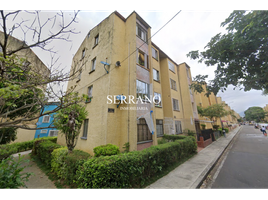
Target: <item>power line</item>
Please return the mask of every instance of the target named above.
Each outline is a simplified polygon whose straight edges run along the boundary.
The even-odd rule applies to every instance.
[[[153,35],[146,41],[144,41],[142,45],[135,49],[137,50],[134,51],[126,58],[120,63],[122,63],[127,59],[141,47],[146,43],[154,36],[162,29],[171,21],[181,12],[181,10],[177,13],[165,24]]]

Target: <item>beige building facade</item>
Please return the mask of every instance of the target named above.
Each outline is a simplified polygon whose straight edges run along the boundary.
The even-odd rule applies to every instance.
[[[81,71],[76,80],[68,82],[68,89],[76,85],[75,91],[88,95],[88,99],[85,105],[88,112],[88,117],[84,122],[78,140],[76,148],[93,154],[93,149],[98,146],[110,143],[119,146],[121,151],[128,142],[131,151],[136,150],[141,150],[153,145],[157,145],[157,141],[165,134],[182,134],[185,129],[196,131],[194,121],[198,116],[193,94],[189,89],[189,85],[191,81],[190,67],[185,63],[179,65],[170,58],[158,47],[150,40],[151,36],[151,28],[135,11],[126,18],[122,17],[118,12],[114,12],[92,29],[85,38],[74,57],[71,70],[79,70]],[[58,144],[65,145],[65,137],[58,135]],[[117,101],[124,95],[124,102]]]

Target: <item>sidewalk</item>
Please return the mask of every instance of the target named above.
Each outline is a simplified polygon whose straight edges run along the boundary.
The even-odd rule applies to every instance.
[[[24,174],[26,172],[33,172],[34,174],[30,176],[29,181],[28,181],[25,183],[28,188],[19,188],[22,189],[56,189],[56,187],[53,182],[49,179],[48,178],[46,174],[39,168],[35,162],[31,161],[28,163],[23,165],[23,166],[27,165],[27,167],[23,170]],[[30,151],[21,152],[13,155],[15,158],[18,157],[18,154],[21,154],[25,160],[28,159],[30,160],[31,159],[29,153],[31,153],[32,150],[28,150]]]
[[[163,177],[147,187],[146,189],[195,189],[200,185],[204,178],[222,154],[235,135],[238,133],[241,127],[237,127],[237,128],[228,133],[226,138],[222,137],[208,146],[202,150],[196,155],[172,171],[167,175]]]

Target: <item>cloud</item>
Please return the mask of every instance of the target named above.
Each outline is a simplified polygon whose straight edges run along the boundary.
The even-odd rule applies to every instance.
[[[208,80],[213,79],[215,67],[208,67],[204,64],[201,64],[194,60],[187,58],[186,54],[193,50],[198,50],[202,51],[211,38],[220,32],[225,32],[225,29],[219,25],[228,17],[232,10],[218,11],[201,11],[181,10],[183,11],[179,14],[152,38],[152,41],[158,46],[170,57],[179,64],[179,63],[186,62],[191,68],[191,73],[193,77],[199,74],[205,75],[205,74],[209,75]],[[90,30],[113,12],[112,8],[105,11],[106,12],[92,11],[81,11],[78,17],[78,23],[72,26],[81,33],[69,36],[72,41],[71,43],[52,42],[53,44],[58,50],[60,57],[59,64],[67,70],[70,68],[73,56],[76,52],[89,31]],[[255,106],[264,107],[268,102],[268,98],[261,95],[261,91],[254,91],[246,92],[235,90],[234,92],[230,86],[225,93],[218,93],[227,104],[238,113],[245,111],[248,107]],[[136,12],[152,27],[152,35],[155,33],[175,15],[179,10],[169,9],[158,11],[148,11],[136,9]],[[36,53],[45,63],[49,63],[49,56],[37,49],[33,49]],[[125,17],[132,13],[135,8],[132,10],[119,10],[117,11]],[[48,14],[52,14],[49,11]]]

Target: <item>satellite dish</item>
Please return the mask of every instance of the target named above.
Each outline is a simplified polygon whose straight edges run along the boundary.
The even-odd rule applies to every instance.
[[[115,66],[117,67],[121,66],[120,63],[120,61],[117,61]]]
[[[104,64],[104,68],[108,75],[108,73],[109,73],[107,69],[105,68],[106,64],[108,67],[110,64],[106,62],[102,61],[100,63]],[[106,60],[107,62],[107,59]]]
[[[125,100],[126,98],[126,96],[122,95],[118,95],[117,94],[116,99],[120,101],[122,100]]]

